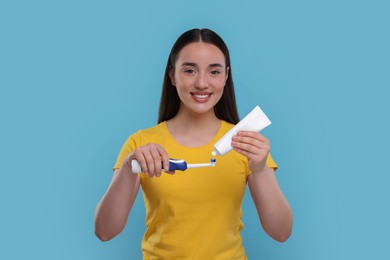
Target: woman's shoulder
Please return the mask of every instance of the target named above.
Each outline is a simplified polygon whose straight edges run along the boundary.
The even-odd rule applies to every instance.
[[[226,132],[228,131],[236,125],[231,123],[230,123],[226,121],[222,120],[222,126],[223,130],[227,131]]]
[[[165,122],[163,122],[158,124],[147,128],[141,129],[134,133],[128,137],[134,140],[146,139],[158,137],[163,136],[165,129]]]
[[[144,134],[153,134],[160,133],[164,131],[165,123],[165,122],[166,121],[162,122],[156,125],[146,128],[140,130],[137,132],[140,132]]]

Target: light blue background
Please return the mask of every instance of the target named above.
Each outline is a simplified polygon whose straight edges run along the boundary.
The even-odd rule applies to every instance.
[[[279,163],[278,180],[293,209],[295,220],[293,234],[286,243],[281,244],[270,239],[261,229],[253,203],[247,193],[243,206],[245,227],[242,234],[249,259],[390,259],[389,246],[390,220],[389,197],[389,110],[390,66],[389,1],[303,1],[72,1],[1,1],[0,6],[0,111],[1,118],[0,153],[1,158],[0,197],[0,259],[141,259],[140,241],[144,230],[144,209],[141,195],[137,200],[124,232],[110,242],[102,243],[94,236],[93,221],[95,208],[111,179],[111,168],[124,141],[133,131],[155,125],[164,67],[172,44],[182,32],[195,27],[207,27],[217,31],[224,39],[230,48],[240,116],[244,116],[258,103],[274,123],[263,132],[271,141],[273,157]]]

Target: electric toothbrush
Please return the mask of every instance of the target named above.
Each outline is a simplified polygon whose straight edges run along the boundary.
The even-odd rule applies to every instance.
[[[177,170],[184,171],[187,169],[192,168],[213,167],[216,165],[216,159],[214,158],[210,158],[210,163],[206,163],[188,164],[185,160],[181,159],[174,159],[170,158],[169,161],[169,171],[173,171]],[[142,171],[141,167],[137,160],[132,160],[131,163],[132,168],[132,172],[136,174],[141,173]]]

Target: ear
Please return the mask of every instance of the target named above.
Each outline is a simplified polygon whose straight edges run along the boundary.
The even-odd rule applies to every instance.
[[[175,85],[174,73],[174,69],[170,69],[169,73],[170,81],[171,79],[171,83],[174,87],[176,84]]]

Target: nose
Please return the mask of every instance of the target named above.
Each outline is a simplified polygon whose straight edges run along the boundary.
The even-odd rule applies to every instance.
[[[202,89],[204,89],[208,87],[209,87],[209,81],[208,77],[206,73],[199,73],[196,81],[195,87]]]

